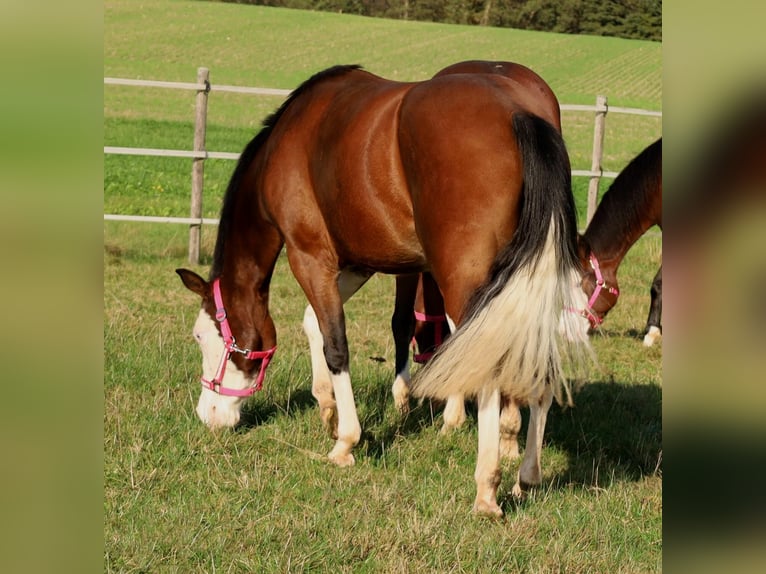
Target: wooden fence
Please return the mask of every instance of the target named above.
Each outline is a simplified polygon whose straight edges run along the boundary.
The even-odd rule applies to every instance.
[[[104,146],[104,154],[176,157],[192,159],[191,195],[190,217],[186,218],[104,214],[104,220],[186,224],[190,225],[189,242],[189,261],[193,264],[199,263],[201,225],[217,225],[218,219],[202,218],[202,205],[204,170],[204,161],[209,158],[238,160],[240,154],[224,152],[212,152],[205,149],[208,95],[212,91],[283,97],[288,96],[291,90],[223,85],[212,85],[209,80],[209,69],[200,66],[197,72],[197,81],[193,83],[104,78],[104,85],[115,85],[187,90],[196,92],[195,125],[193,147],[192,151]],[[615,178],[619,173],[603,170],[601,164],[603,153],[606,116],[608,112],[655,117],[662,117],[662,112],[620,107],[609,107],[606,96],[598,95],[595,105],[559,105],[562,111],[594,112],[594,131],[591,170],[573,170],[571,175],[590,178],[589,183],[586,221],[589,222],[596,208],[599,182],[602,177]]]

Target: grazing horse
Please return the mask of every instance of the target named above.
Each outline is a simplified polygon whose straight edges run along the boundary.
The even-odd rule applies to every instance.
[[[548,122],[530,111],[528,99],[514,82],[495,74],[452,74],[420,82],[392,82],[353,66],[337,66],[316,74],[292,92],[243,151],[225,194],[209,281],[186,269],[177,270],[185,286],[203,299],[193,332],[203,355],[202,390],[196,413],[211,427],[236,425],[244,398],[260,388],[276,348],[276,329],[269,312],[269,285],[283,245],[292,272],[307,297],[322,340],[325,363],[312,385],[324,421],[337,441],[327,457],[338,466],[354,464],[352,450],[362,435],[351,385],[343,303],[376,272],[399,274],[430,272],[440,287],[446,311],[458,328],[416,378],[413,393],[442,399],[455,394],[478,397],[479,423],[475,511],[498,516],[500,394],[504,393],[529,403],[531,416],[544,421],[549,404],[565,387],[563,362],[587,348],[587,340],[577,340],[579,316],[561,310],[585,301],[578,284],[580,266],[569,160],[561,134]],[[514,493],[539,481],[539,443],[527,449]]]
[[[593,329],[601,324],[609,311],[616,304],[619,294],[617,270],[625,255],[635,242],[651,227],[655,225],[662,227],[662,137],[647,147],[630,162],[613,182],[601,200],[580,242],[580,253],[585,272],[582,279],[582,287],[589,299],[588,304],[583,311]],[[651,304],[645,332],[644,344],[649,347],[659,338],[661,331],[661,305],[662,279],[660,266],[651,286]]]

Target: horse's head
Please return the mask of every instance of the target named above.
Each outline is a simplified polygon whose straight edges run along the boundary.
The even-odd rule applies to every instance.
[[[246,327],[241,317],[254,314],[239,312],[235,301],[229,301],[229,307],[224,307],[219,280],[208,282],[191,270],[179,269],[176,271],[187,288],[201,297],[202,301],[200,312],[193,328],[193,336],[201,349],[203,360],[202,389],[196,410],[200,419],[211,428],[235,426],[240,418],[240,410],[245,398],[260,390],[268,363],[273,355],[275,346],[265,351],[255,350],[263,347],[261,336],[253,326]],[[265,313],[268,334],[275,339],[273,324]],[[240,339],[235,339],[235,330]]]
[[[591,328],[596,328],[601,324],[608,313],[617,302],[619,291],[615,266],[604,265],[600,262],[585,240],[581,236],[579,246],[579,251],[582,270],[581,287],[588,298],[587,303],[581,312],[588,320]]]

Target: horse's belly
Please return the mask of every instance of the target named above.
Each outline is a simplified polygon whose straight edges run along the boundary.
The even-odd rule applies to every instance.
[[[390,188],[385,191],[364,193],[349,190],[333,207],[328,207],[327,213],[333,213],[327,225],[342,264],[360,265],[375,271],[397,273],[417,271],[425,267],[425,258],[415,230],[410,199],[392,196]]]

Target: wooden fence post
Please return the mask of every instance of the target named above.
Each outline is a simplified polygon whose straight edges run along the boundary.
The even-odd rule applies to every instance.
[[[204,84],[205,88],[197,91],[195,116],[194,151],[205,151],[207,105],[208,93],[210,89],[208,68],[200,67],[197,71],[197,84]],[[202,204],[204,177],[204,158],[194,158],[192,168],[191,218],[202,219]],[[189,234],[189,262],[195,265],[199,264],[201,229],[201,222],[191,224]]]
[[[592,176],[589,181],[587,204],[586,226],[589,224],[595,212],[598,201],[598,191],[601,174],[603,171],[601,163],[603,154],[603,148],[605,128],[605,120],[608,109],[606,96],[598,95],[596,101],[596,109],[593,144],[591,172],[598,172],[598,175]]]

